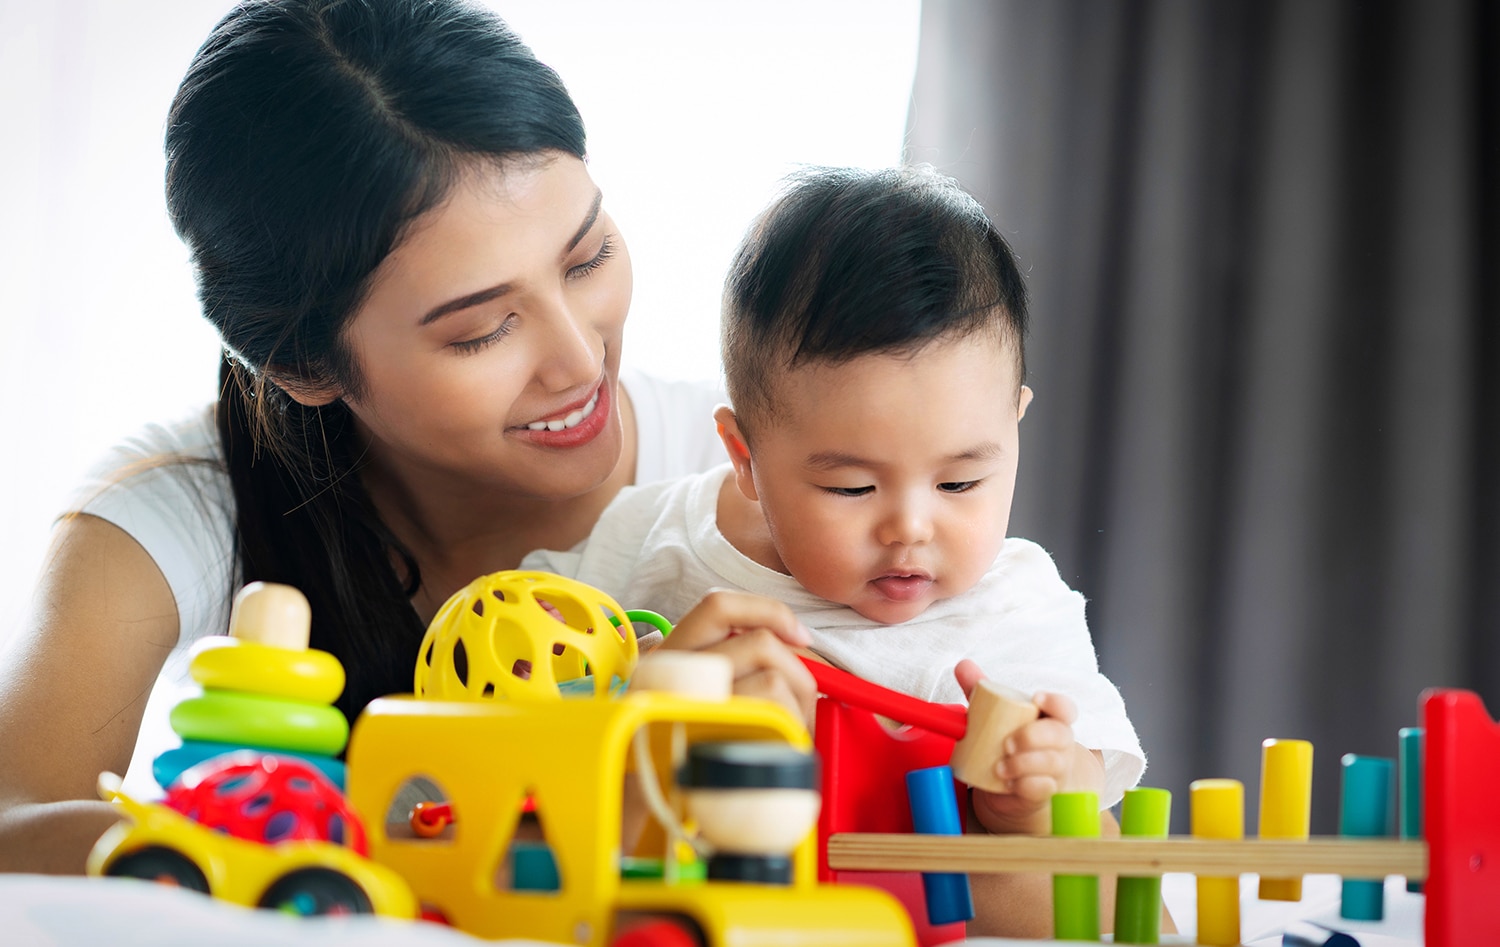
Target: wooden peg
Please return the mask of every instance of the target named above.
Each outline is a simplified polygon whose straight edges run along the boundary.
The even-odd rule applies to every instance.
[[[243,587],[233,601],[229,630],[230,636],[241,640],[298,651],[306,650],[309,646],[311,616],[310,605],[302,592],[293,586],[266,582],[252,582]]]
[[[726,700],[732,695],[733,679],[733,667],[729,657],[715,653],[656,650],[641,657],[630,679],[630,689],[637,691],[646,690],[676,694],[707,700]]]
[[[987,679],[979,679],[971,694],[965,734],[955,745],[950,764],[955,777],[973,788],[991,792],[1006,792],[1010,787],[996,774],[996,767],[1003,755],[1003,743],[1010,734],[1039,716],[1038,708],[1024,693]]]

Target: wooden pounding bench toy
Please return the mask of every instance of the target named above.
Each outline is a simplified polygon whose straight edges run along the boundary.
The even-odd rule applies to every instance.
[[[1069,876],[1115,872],[1123,882],[1174,872],[1196,873],[1200,883],[1199,943],[1239,944],[1237,878],[1241,873],[1260,873],[1263,898],[1300,900],[1300,875],[1325,872],[1344,876],[1347,917],[1351,886],[1397,874],[1425,892],[1424,937],[1425,947],[1493,947],[1500,944],[1500,729],[1477,694],[1459,689],[1429,689],[1419,699],[1426,756],[1418,768],[1410,729],[1401,733],[1403,837],[1307,837],[1306,799],[1310,796],[1311,747],[1300,741],[1265,741],[1260,839],[1250,839],[1221,817],[1199,837],[1126,837],[1112,838],[967,835],[954,837],[914,834],[900,800],[899,782],[908,770],[945,763],[969,732],[963,707],[927,703],[808,661],[820,688],[815,744],[825,758],[824,808],[820,821],[820,870],[829,879],[878,883],[896,893],[912,913],[921,944],[962,937],[962,929],[926,927],[916,872],[1038,872]],[[1228,906],[1202,901],[1203,881],[1233,880],[1233,929],[1226,932]],[[1345,757],[1345,807],[1340,830],[1350,836],[1351,773],[1371,758]],[[1231,780],[1199,780],[1193,795],[1220,803]],[[1156,940],[1121,940],[1118,914],[1115,942],[1152,943]],[[879,716],[907,725],[893,731]],[[1391,823],[1386,802],[1374,806]]]

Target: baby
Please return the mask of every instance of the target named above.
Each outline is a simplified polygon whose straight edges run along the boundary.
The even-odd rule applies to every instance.
[[[787,602],[811,631],[815,655],[855,674],[923,699],[959,703],[982,675],[1034,697],[1042,716],[1007,739],[997,772],[1007,791],[974,793],[973,815],[990,832],[1048,832],[1048,801],[1056,791],[1093,789],[1107,808],[1140,779],[1145,760],[1117,689],[1099,671],[1080,596],[1062,581],[1049,555],[1033,542],[1005,537],[1018,461],[1018,427],[1033,394],[1023,383],[1027,293],[1010,249],[977,202],[949,179],[923,167],[877,171],[821,169],[800,174],[754,225],[734,260],[723,303],[723,357],[731,401],[715,414],[730,462],[704,475],[627,489],[606,510],[590,538],[569,552],[533,552],[522,566],[577,577],[631,606],[654,608],[674,622],[712,588],[734,587]]]

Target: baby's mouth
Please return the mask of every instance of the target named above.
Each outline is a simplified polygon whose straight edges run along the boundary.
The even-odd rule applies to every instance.
[[[894,572],[880,576],[871,582],[883,596],[890,600],[901,602],[914,600],[926,592],[932,585],[934,581],[930,575],[922,572]]]

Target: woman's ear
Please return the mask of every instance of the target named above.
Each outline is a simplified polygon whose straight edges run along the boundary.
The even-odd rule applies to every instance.
[[[759,501],[753,480],[751,456],[733,410],[726,405],[719,405],[714,412],[718,432],[732,463],[737,487],[746,498],[752,501]]]
[[[280,369],[272,367],[266,371],[267,379],[304,407],[322,407],[343,397],[344,391],[340,386],[301,373],[294,369]]]

